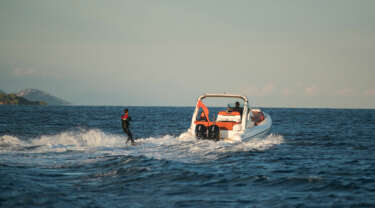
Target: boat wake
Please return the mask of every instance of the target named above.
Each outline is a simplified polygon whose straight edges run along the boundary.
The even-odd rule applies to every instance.
[[[124,136],[109,134],[97,129],[90,129],[92,130],[73,132],[65,132],[55,135],[47,135],[25,141],[21,140],[17,137],[5,135],[0,138],[0,154],[15,153],[51,153],[80,152],[88,153],[91,155],[116,155],[143,156],[160,160],[167,160],[183,162],[203,162],[218,159],[222,153],[248,151],[264,151],[284,142],[283,136],[277,135],[270,135],[265,138],[255,138],[246,142],[242,142],[240,138],[216,142],[208,140],[196,140],[193,136],[186,132],[177,137],[169,135],[158,137],[140,138],[136,140],[137,145],[133,146],[129,144],[125,144],[127,138]]]

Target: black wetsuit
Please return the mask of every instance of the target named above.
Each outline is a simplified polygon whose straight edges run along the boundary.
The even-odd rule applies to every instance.
[[[131,121],[131,117],[129,116],[127,116],[123,115],[121,119],[122,123],[122,127],[124,132],[128,135],[128,140],[127,138],[126,144],[130,139],[132,143],[133,144],[134,144],[134,140],[131,132],[129,128],[130,123],[128,122]]]

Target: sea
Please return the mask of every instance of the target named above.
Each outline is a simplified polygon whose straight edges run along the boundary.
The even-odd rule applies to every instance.
[[[270,134],[263,138],[254,138],[246,142],[239,140],[216,141],[194,139],[187,131],[190,125],[193,107],[127,107],[132,118],[130,128],[137,142],[135,146],[126,143],[127,137],[122,130],[120,118],[125,106],[0,106],[0,207],[108,207],[244,207],[375,207],[375,110],[358,109],[262,108],[272,117],[273,123]]]

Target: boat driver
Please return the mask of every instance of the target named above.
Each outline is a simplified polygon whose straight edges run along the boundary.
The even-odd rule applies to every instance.
[[[233,111],[239,112],[241,115],[242,117],[242,113],[243,109],[240,107],[240,103],[237,101],[235,104],[235,108],[234,106]]]

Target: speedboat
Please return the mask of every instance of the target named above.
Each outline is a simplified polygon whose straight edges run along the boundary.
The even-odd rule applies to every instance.
[[[246,96],[230,94],[205,94],[199,97],[193,114],[190,127],[188,131],[198,139],[209,139],[217,141],[222,140],[241,138],[241,141],[246,141],[255,137],[260,138],[266,136],[272,125],[272,120],[270,115],[258,109],[251,109],[249,106],[248,99]],[[235,107],[228,104],[226,108],[220,107],[216,100],[226,103],[235,103]],[[213,104],[207,108],[206,104]],[[206,100],[214,100],[213,103]]]

